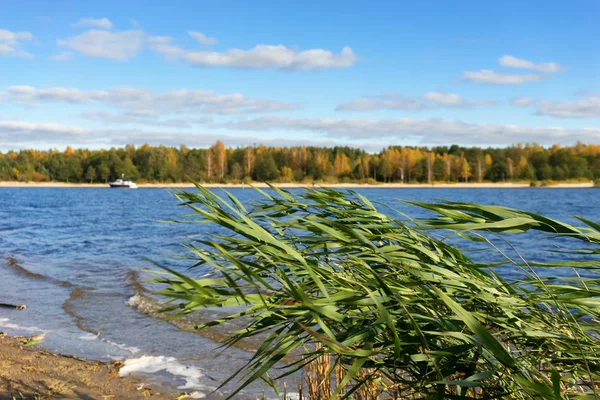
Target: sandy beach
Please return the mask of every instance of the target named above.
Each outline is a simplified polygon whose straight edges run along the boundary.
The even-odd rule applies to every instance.
[[[119,369],[122,363],[107,363],[95,361],[90,361],[72,357],[54,354],[26,344],[29,338],[13,337],[0,334],[0,400],[24,399],[28,400],[63,399],[151,399],[162,400],[179,398],[177,394],[169,393],[161,393],[145,386],[140,379],[127,377],[123,378],[119,377]]]
[[[369,188],[392,189],[435,188],[482,188],[497,189],[530,188],[530,183],[497,183],[486,182],[482,183],[450,183],[416,184],[388,183],[376,184],[344,183],[337,183],[333,184],[323,183],[308,184],[304,183],[274,183],[274,186],[281,188],[297,188],[318,187],[320,186],[332,188]],[[100,184],[52,182],[26,182],[0,181],[0,187],[20,187],[43,188],[109,188],[108,184],[100,183]],[[138,184],[138,188],[193,188],[195,184],[189,183],[148,183],[144,184]],[[588,182],[560,183],[545,186],[542,188],[589,188],[594,187],[593,181]],[[237,188],[250,187],[250,184],[234,184],[202,183],[202,186],[208,188]],[[252,185],[257,187],[264,188],[269,186],[264,183],[253,183]]]

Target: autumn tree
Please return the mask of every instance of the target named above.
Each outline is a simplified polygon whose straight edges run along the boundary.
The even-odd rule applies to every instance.
[[[443,158],[444,166],[444,173],[446,181],[448,184],[450,182],[452,175],[452,171],[453,159],[452,155],[448,154],[449,153],[444,153],[442,157]]]
[[[348,175],[351,171],[350,161],[347,155],[342,153],[338,153],[335,158],[334,163],[334,169],[336,177],[343,177]]]
[[[460,159],[460,176],[464,181],[468,183],[468,180],[471,175],[471,168],[467,160],[464,156],[465,155],[461,155]]]
[[[425,155],[427,174],[427,183],[431,184],[433,180],[433,174],[435,159],[435,153],[431,152],[430,152]]]
[[[189,148],[184,145],[176,147],[145,145],[95,150],[67,148],[63,151],[54,149],[46,151],[32,149],[0,153],[0,180],[38,181],[49,180],[76,182],[106,182],[123,174],[135,179],[163,182],[178,182],[190,179],[201,181],[224,181],[257,178],[256,167],[260,157],[263,170],[272,170],[283,181],[324,180],[337,179],[413,182],[453,181],[460,180],[466,182],[474,176],[479,181],[566,179],[600,179],[600,145],[578,143],[574,146],[554,146],[547,148],[535,143],[498,148],[484,149],[458,146],[414,147],[391,146],[378,153],[369,154],[363,150],[340,146],[331,148],[298,146],[288,147],[249,146],[236,148],[226,147],[224,143],[218,142],[208,148]],[[270,162],[264,163],[269,157],[273,159],[274,167]],[[261,157],[269,152],[270,156]]]

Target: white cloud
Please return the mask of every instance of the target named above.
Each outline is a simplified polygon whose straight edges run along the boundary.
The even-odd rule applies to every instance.
[[[461,106],[466,102],[461,97],[455,94],[435,92],[430,92],[423,95],[423,99],[430,101],[434,103],[451,106]]]
[[[195,31],[189,31],[188,34],[199,43],[206,46],[210,46],[214,45],[218,43],[217,39],[213,37],[208,37],[203,34],[203,33]]]
[[[463,79],[474,82],[503,85],[515,85],[542,79],[544,77],[541,73],[521,74],[510,74],[484,69],[477,71],[467,71],[463,73]],[[512,68],[527,69],[534,71],[553,73],[558,72],[563,69],[558,63],[552,62],[537,64],[531,61],[515,57],[511,55],[504,55],[497,60],[501,66]]]
[[[354,100],[340,105],[336,107],[336,111],[357,111],[380,110],[427,110],[445,107],[462,107],[488,105],[492,105],[496,103],[488,100],[477,100],[469,101],[456,94],[441,92],[429,92],[419,97],[409,98],[402,97],[395,93],[386,93],[375,96],[369,96]]]
[[[153,116],[172,113],[193,113],[226,115],[276,112],[297,109],[299,105],[286,102],[247,97],[237,93],[222,95],[210,91],[194,90],[177,90],[165,92],[157,92],[142,88],[111,88],[104,90],[97,90],[83,91],[79,89],[59,87],[38,89],[30,86],[12,86],[7,88],[4,96],[10,100],[28,105],[35,105],[45,102],[65,102],[73,104],[86,104],[101,103],[124,110],[138,115]]]
[[[528,97],[519,97],[515,98],[512,98],[510,101],[512,106],[517,107],[526,107],[532,105],[534,102],[534,100]]]
[[[600,141],[600,128],[587,128],[573,129],[558,127],[529,127],[514,125],[485,124],[469,123],[457,120],[396,118],[392,119],[317,119],[313,118],[295,119],[287,117],[263,117],[253,119],[229,122],[219,125],[224,128],[238,130],[261,131],[281,130],[306,132],[311,131],[322,134],[326,137],[339,138],[350,140],[374,138],[387,139],[394,142],[415,140],[420,143],[433,145],[453,143],[464,145],[507,145],[519,142],[535,142],[543,144],[548,144],[560,143],[565,144],[574,143],[578,140],[585,142],[594,143]]]
[[[600,118],[600,94],[589,93],[579,93],[587,98],[581,100],[570,102],[563,102],[544,100],[535,100],[527,97],[511,98],[511,105],[515,107],[520,107],[535,106],[536,110],[535,115],[548,116],[560,118]]]
[[[13,32],[8,30],[0,29],[0,56],[9,56],[27,58],[33,58],[33,55],[27,52],[22,49],[22,45],[26,42],[30,42],[34,39],[34,35],[29,32]]]
[[[589,96],[588,98],[573,102],[564,102],[564,103],[553,101],[542,101],[537,103],[537,109],[536,113],[539,115],[550,116],[564,118],[600,118],[600,96]]]
[[[347,102],[336,107],[336,111],[359,111],[380,110],[384,109],[391,110],[423,110],[432,108],[432,106],[417,99],[404,98],[394,93],[389,93],[375,96],[369,96]]]
[[[51,60],[60,61],[67,61],[72,59],[73,57],[73,52],[67,51],[56,54],[50,57]]]
[[[30,86],[22,85],[20,86],[12,86],[7,88],[6,93],[7,97],[11,100],[29,105],[36,105],[40,102],[49,101],[65,102],[75,104],[92,103],[101,97],[103,92],[99,91],[83,92],[75,88],[66,88],[60,87],[54,88],[38,89]]]
[[[151,37],[149,41],[150,47],[156,52],[170,60],[179,61],[194,66],[223,66],[235,68],[258,69],[310,70],[315,69],[342,68],[350,67],[358,61],[358,57],[353,52],[350,47],[344,47],[340,53],[334,53],[328,50],[321,49],[297,50],[281,45],[258,45],[249,50],[231,49],[224,52],[194,51],[186,50],[173,44],[171,37]]]
[[[89,27],[105,29],[109,29],[113,28],[113,25],[109,19],[105,18],[100,18],[96,19],[92,18],[82,18],[72,26],[75,27]]]
[[[205,116],[207,117],[184,119],[156,119],[154,114],[149,113],[127,112],[119,114],[114,114],[106,112],[88,112],[80,114],[83,119],[94,120],[109,124],[134,124],[161,127],[184,128],[191,128],[192,125],[207,124],[213,121],[211,117]]]
[[[85,134],[86,130],[82,128],[54,123],[33,123],[22,121],[12,121],[0,120],[0,137],[7,138],[10,133],[19,133],[36,132],[40,134],[48,135],[48,136],[56,134],[65,134],[71,136],[75,136]]]
[[[528,69],[541,72],[552,72],[550,73],[558,72],[563,68],[555,62],[552,62],[540,64],[535,64],[534,62],[527,60],[518,58],[511,55],[505,55],[500,57],[498,61],[502,66],[507,67],[513,68]]]
[[[263,132],[257,135],[225,135],[212,132],[182,131],[176,126],[177,130],[109,129],[96,129],[52,123],[33,123],[22,121],[0,120],[0,150],[14,148],[46,148],[52,146],[98,147],[121,146],[129,143],[140,144],[144,143],[170,145],[186,144],[191,147],[206,147],[221,139],[228,145],[235,146],[259,144],[282,146],[298,145],[333,146],[342,144],[377,151],[391,144],[408,143],[427,145],[436,145],[454,143],[461,145],[508,145],[520,142],[535,142],[545,145],[557,144],[574,144],[579,140],[585,143],[598,143],[600,139],[600,128],[525,127],[516,125],[474,124],[456,120],[419,119],[323,119],[315,118],[297,119],[273,116],[207,126]],[[304,134],[294,134],[293,132],[314,132],[320,135],[311,140]],[[275,131],[279,139],[270,138],[263,131]]]
[[[514,85],[532,81],[536,81],[541,79],[543,75],[537,74],[507,74],[483,69],[479,71],[468,71],[463,73],[463,78],[469,81],[476,82],[493,84],[504,85]]]
[[[80,35],[57,41],[58,45],[78,52],[86,56],[103,58],[121,61],[127,61],[135,57],[142,49],[144,45],[145,34],[140,30],[132,30],[117,32],[111,32],[103,30],[92,29],[83,33]]]
[[[198,51],[188,50],[174,44],[172,37],[162,36],[147,36],[142,30],[112,31],[92,29],[76,36],[57,40],[59,46],[70,49],[87,56],[111,59],[121,61],[127,61],[132,59],[146,46],[170,60],[177,61],[194,66],[218,67],[218,66],[235,68],[254,69],[311,70],[315,69],[346,68],[355,64],[359,60],[350,47],[344,47],[339,54],[323,49],[316,49],[300,50],[280,45],[270,45],[260,44],[249,50],[235,49],[230,49],[223,52],[209,51]],[[190,30],[188,34],[199,43],[203,45],[212,45],[218,43],[216,38],[206,36],[200,32]],[[95,24],[108,26],[109,21],[85,19],[78,22],[86,25]]]
[[[34,93],[35,93],[36,89],[33,87],[25,85],[20,85],[16,86],[12,86],[6,89],[9,96],[13,99],[22,100],[30,96]]]
[[[130,143],[137,145],[145,144],[175,146],[182,144],[192,147],[207,147],[219,140],[223,141],[227,146],[243,146],[259,144],[275,146],[291,146],[296,145],[332,147],[339,144],[339,140],[308,140],[304,138],[296,138],[271,139],[263,137],[226,135],[213,133],[170,131],[157,131],[134,129],[90,129],[51,123],[43,123],[39,124],[20,121],[14,121],[0,120],[0,150],[27,148],[45,149],[49,147],[62,147],[66,146],[99,148],[97,147],[123,146]],[[377,152],[387,144],[370,141],[366,142],[352,142],[356,146]]]

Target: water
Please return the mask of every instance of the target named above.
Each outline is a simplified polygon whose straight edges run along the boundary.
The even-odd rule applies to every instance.
[[[195,391],[215,399],[231,390],[231,386],[215,394],[210,394],[214,388],[248,359],[250,354],[240,349],[221,350],[215,341],[195,333],[182,331],[174,325],[150,317],[152,304],[144,304],[144,298],[134,295],[144,291],[143,274],[133,272],[153,268],[146,258],[183,270],[187,262],[176,257],[184,253],[181,243],[189,236],[209,233],[210,225],[161,223],[157,221],[183,219],[187,209],[177,206],[177,201],[169,191],[160,189],[118,190],[96,189],[0,188],[0,303],[27,304],[25,312],[0,309],[0,330],[15,334],[47,333],[43,346],[55,351],[102,360],[127,360],[127,370],[143,375],[148,382],[178,390]],[[414,216],[426,216],[426,211],[403,204],[399,199],[429,201],[442,199],[509,206],[527,210],[573,223],[572,213],[598,222],[597,211],[600,207],[600,191],[592,189],[359,189],[360,193]],[[514,244],[525,257],[539,261],[549,257],[544,251],[550,245],[539,241],[539,234],[515,236]],[[243,203],[251,203],[261,197],[253,190],[231,189]],[[262,388],[256,385],[245,391],[245,396],[252,399]],[[509,268],[501,272],[509,276],[517,272]]]

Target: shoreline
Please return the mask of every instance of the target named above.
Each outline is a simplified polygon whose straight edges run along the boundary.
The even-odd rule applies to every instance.
[[[273,185],[279,188],[303,188],[322,187],[348,189],[361,188],[378,189],[402,189],[433,188],[437,189],[442,188],[453,189],[451,188],[469,189],[473,188],[500,189],[530,188],[530,183],[488,183],[445,183],[423,184],[386,183],[378,184],[344,183],[329,184],[325,183],[274,183]],[[102,183],[98,184],[80,183],[48,182],[24,182],[0,181],[0,188],[13,188],[17,187],[38,188],[111,188],[106,184]],[[148,183],[146,184],[137,184],[140,189],[156,188],[157,189],[180,188],[193,188],[196,186],[192,183]],[[588,182],[572,182],[557,183],[546,186],[539,186],[534,188],[591,188],[595,186],[592,180]],[[202,183],[202,186],[208,188],[242,188],[254,186],[261,188],[268,188],[267,184],[259,182],[250,184],[234,184]]]
[[[163,393],[145,386],[142,378],[129,376],[119,377],[119,370],[124,364],[117,362],[113,363],[90,360],[71,356],[52,353],[36,345],[27,345],[32,338],[17,336],[12,336],[0,333],[0,374],[2,378],[0,382],[0,398],[42,399],[61,398],[146,399],[150,397],[157,400],[163,400],[179,398],[177,393]]]

